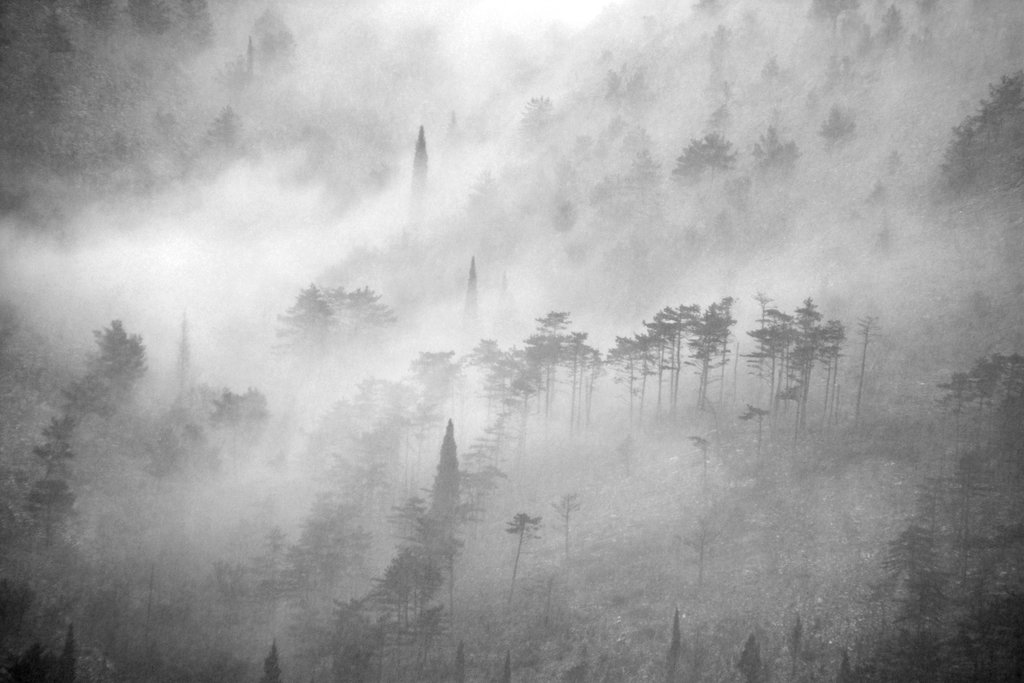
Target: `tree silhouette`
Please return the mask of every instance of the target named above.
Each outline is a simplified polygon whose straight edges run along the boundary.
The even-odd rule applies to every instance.
[[[766,132],[760,136],[759,142],[755,144],[752,154],[756,161],[758,168],[764,171],[770,171],[787,172],[792,170],[800,154],[795,142],[791,140],[786,142],[782,142],[775,126],[769,126]]]
[[[426,189],[428,170],[428,158],[424,127],[421,125],[418,132],[414,155],[412,186],[414,196],[421,198]]]
[[[850,138],[854,133],[856,126],[855,122],[850,114],[835,104],[831,109],[827,118],[823,123],[819,133],[825,140],[829,146],[833,146]]]
[[[706,171],[709,171],[713,178],[716,171],[725,171],[734,167],[737,154],[732,151],[732,145],[722,136],[718,133],[711,133],[699,140],[693,139],[677,160],[677,164],[672,174],[680,179],[695,181]]]
[[[276,638],[272,643],[268,656],[265,658],[263,667],[264,673],[260,680],[260,683],[281,683],[281,671],[278,660],[278,652],[276,646]]]
[[[110,415],[130,398],[138,382],[147,370],[145,347],[140,336],[136,334],[127,334],[120,320],[113,320],[109,328],[93,332],[98,349],[88,358],[86,375],[75,382],[64,392],[67,400],[69,413],[74,414],[94,413],[102,415]]]
[[[554,109],[551,100],[546,97],[536,97],[529,100],[522,115],[521,127],[524,137],[531,142],[538,142],[546,132],[553,121],[554,115]]]
[[[531,538],[537,538],[542,518],[540,516],[536,517],[530,517],[526,512],[521,512],[516,514],[511,521],[507,523],[506,533],[512,534],[517,536],[517,549],[515,557],[508,600],[508,604],[511,606],[521,552],[525,540]]]
[[[464,319],[467,321],[476,321],[478,313],[477,274],[474,255],[471,259],[464,309]]]
[[[747,404],[745,412],[740,415],[739,419],[746,421],[756,419],[758,427],[757,438],[756,457],[760,459],[762,444],[763,422],[765,416],[769,415],[769,411]]]
[[[287,310],[285,314],[277,317],[281,325],[276,333],[284,347],[298,353],[320,355],[326,351],[331,336],[336,328],[337,322],[334,310],[323,291],[313,283],[308,288],[301,290],[294,305]]]
[[[858,375],[858,384],[855,407],[854,424],[860,425],[862,399],[866,366],[867,351],[871,335],[873,332],[877,335],[877,318],[869,316],[862,319],[858,320],[858,331],[863,340],[862,344],[860,369]]]
[[[52,544],[54,527],[71,512],[75,499],[68,483],[70,461],[74,456],[71,445],[71,440],[77,421],[72,415],[66,415],[60,418],[52,418],[50,423],[43,431],[44,442],[33,449],[33,453],[41,460],[45,468],[44,477],[34,483],[28,494],[27,503],[29,512],[41,522],[47,547]]]

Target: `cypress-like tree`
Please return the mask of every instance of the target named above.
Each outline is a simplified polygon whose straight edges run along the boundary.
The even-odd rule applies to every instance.
[[[272,646],[268,655],[264,661],[264,674],[259,683],[281,683],[281,671],[278,659],[278,652],[276,646],[276,639],[272,642]]]
[[[420,126],[416,143],[414,160],[413,165],[413,190],[415,195],[422,195],[426,185],[428,169],[428,158],[425,137],[424,127]]]
[[[430,515],[443,524],[450,526],[454,523],[459,501],[459,491],[460,477],[456,443],[454,439],[454,429],[453,422],[449,419],[441,448],[439,461],[433,487]]]
[[[465,302],[464,317],[466,321],[476,321],[478,310],[477,281],[477,275],[474,257],[471,257],[471,262],[467,286],[467,290]]]
[[[670,646],[668,653],[666,683],[675,683],[677,675],[677,670],[681,649],[681,639],[679,617],[679,610],[676,608],[673,621],[672,634]]]

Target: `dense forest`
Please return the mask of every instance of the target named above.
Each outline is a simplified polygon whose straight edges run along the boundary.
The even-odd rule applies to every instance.
[[[411,682],[416,681],[901,682],[1024,681],[1024,87],[1024,11],[1019,0],[620,0],[573,23],[538,17],[513,26],[490,3],[230,0],[8,0],[0,9],[0,682]]]

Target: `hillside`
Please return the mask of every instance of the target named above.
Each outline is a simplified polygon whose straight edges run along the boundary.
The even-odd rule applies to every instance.
[[[1022,449],[1024,442],[1024,224],[1024,16],[1019,1],[717,0],[620,0],[596,12],[569,3],[513,20],[493,3],[252,2],[245,0],[57,0],[0,4],[0,681],[73,681],[974,681],[1019,680],[1022,667]]]

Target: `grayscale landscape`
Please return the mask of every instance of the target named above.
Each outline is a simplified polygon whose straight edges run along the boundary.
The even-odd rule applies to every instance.
[[[1024,56],[1022,0],[617,0],[605,3],[470,0],[0,0],[0,683],[445,683],[449,682],[914,683],[1024,681]]]

